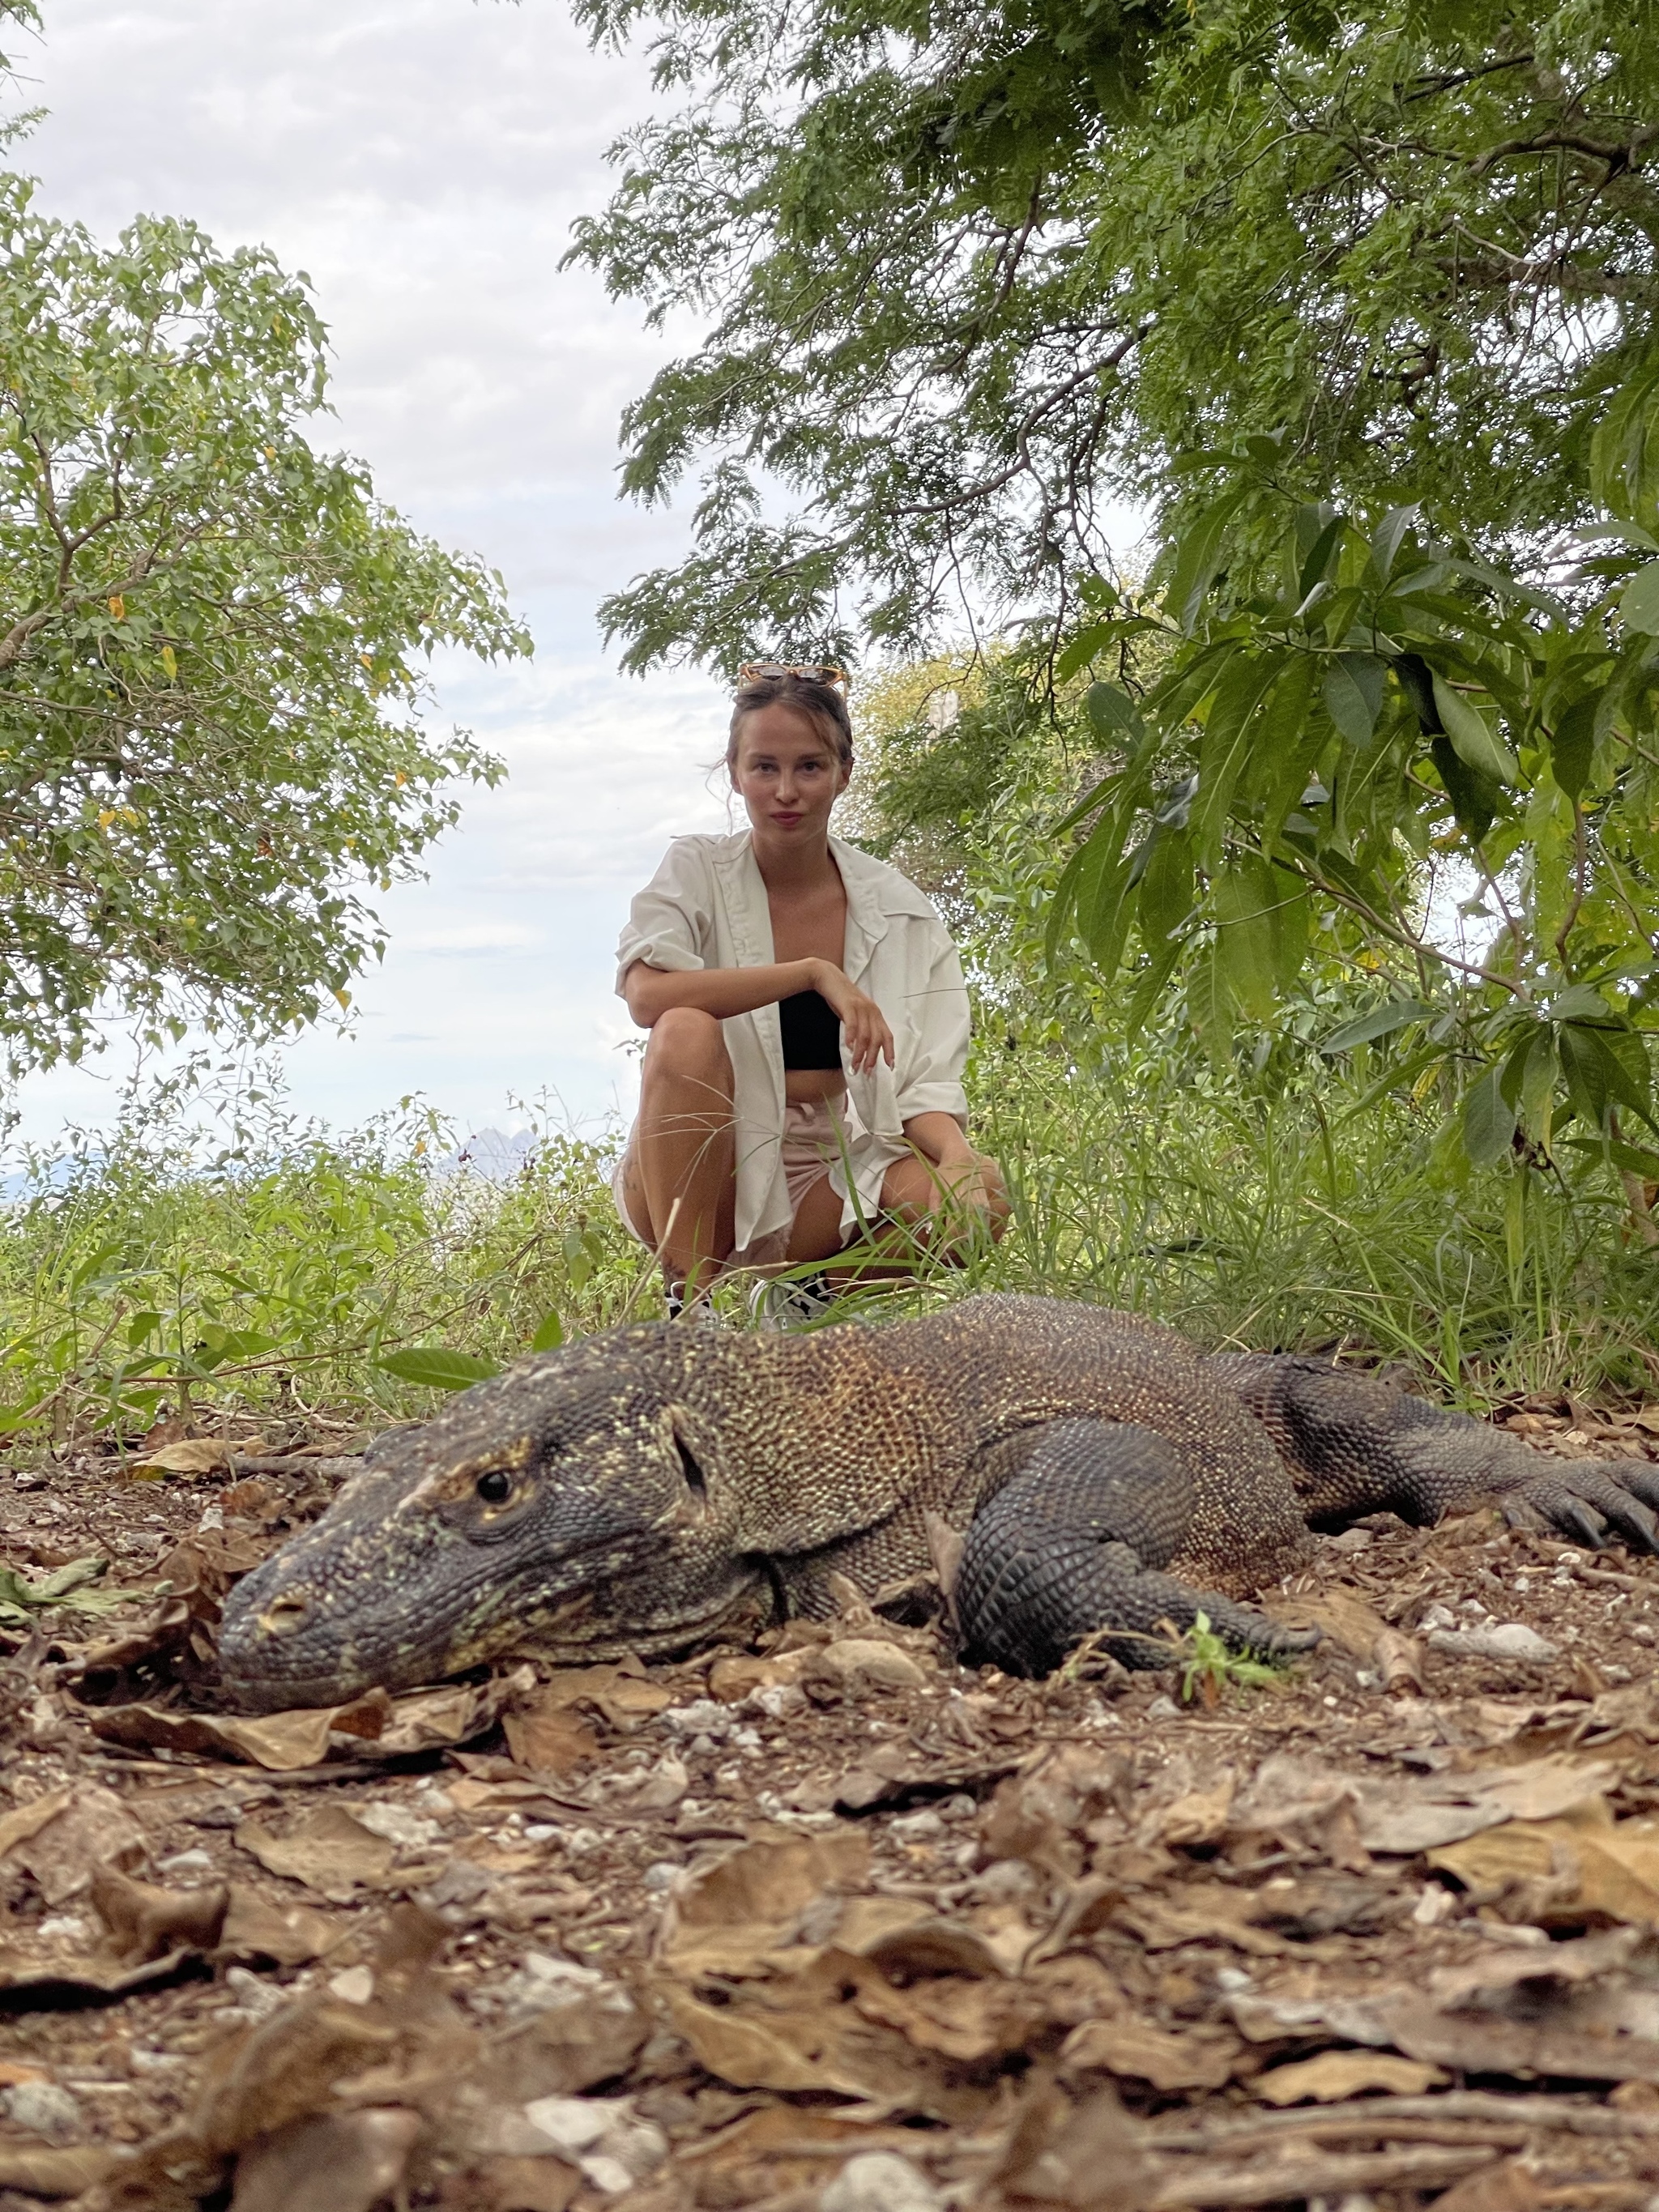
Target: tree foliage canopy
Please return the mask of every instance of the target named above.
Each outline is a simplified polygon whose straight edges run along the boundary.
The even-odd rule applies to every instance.
[[[1650,10],[1613,0],[1518,8],[1503,0],[579,0],[597,35],[653,28],[659,81],[680,106],[632,133],[611,206],[580,230],[577,251],[657,317],[688,307],[707,324],[704,343],[663,372],[625,419],[628,488],[653,499],[701,471],[695,552],[680,568],[642,578],[607,606],[632,665],[684,653],[726,665],[751,649],[846,650],[863,633],[909,650],[969,596],[1050,619],[1068,610],[1073,576],[1100,566],[1113,502],[1146,499],[1176,523],[1188,504],[1176,468],[1193,450],[1272,436],[1300,493],[1364,509],[1421,499],[1436,529],[1497,549],[1553,535],[1587,514],[1588,417],[1647,343],[1654,310],[1659,192],[1647,167],[1659,129],[1659,40]]]
[[[459,811],[447,783],[497,778],[500,766],[462,732],[434,738],[423,727],[428,655],[443,644],[494,657],[529,649],[489,571],[444,553],[378,501],[361,465],[318,453],[304,431],[325,405],[324,335],[304,286],[258,249],[222,253],[189,222],[141,219],[111,247],[34,211],[27,179],[0,175],[0,1048],[15,1070],[83,1051],[102,1012],[118,1004],[156,1039],[195,1018],[258,1034],[318,1018],[385,940],[362,891],[400,878]]]

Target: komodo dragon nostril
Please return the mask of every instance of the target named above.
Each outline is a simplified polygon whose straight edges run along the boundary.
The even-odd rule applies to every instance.
[[[258,1626],[267,1635],[278,1638],[293,1633],[303,1626],[309,1613],[309,1603],[305,1596],[297,1593],[287,1593],[273,1600],[258,1616]]]

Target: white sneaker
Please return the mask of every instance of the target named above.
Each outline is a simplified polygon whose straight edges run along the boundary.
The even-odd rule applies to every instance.
[[[836,1296],[826,1277],[821,1273],[803,1277],[777,1279],[760,1283],[750,1300],[750,1320],[760,1328],[776,1330],[810,1328],[822,1323],[832,1313]]]

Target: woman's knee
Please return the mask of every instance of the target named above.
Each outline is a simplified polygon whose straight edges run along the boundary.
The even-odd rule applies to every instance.
[[[720,1020],[698,1008],[671,1007],[659,1015],[650,1033],[644,1060],[645,1073],[688,1076],[704,1080],[719,1079],[729,1087],[731,1070]]]

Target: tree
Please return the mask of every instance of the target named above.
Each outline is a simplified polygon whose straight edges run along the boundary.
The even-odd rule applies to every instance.
[[[1113,502],[1146,500],[1175,532],[1192,507],[1182,467],[1191,453],[1269,436],[1298,495],[1361,509],[1419,501],[1433,529],[1492,554],[1549,541],[1588,515],[1588,425],[1650,341],[1659,234],[1659,34],[1650,10],[1613,0],[1517,8],[1512,0],[577,0],[596,36],[654,27],[659,84],[683,103],[623,142],[621,185],[607,211],[580,228],[576,251],[657,319],[690,310],[705,322],[702,343],[663,371],[625,418],[628,489],[656,500],[695,466],[703,472],[692,556],[612,598],[605,612],[633,666],[683,654],[727,665],[752,649],[847,650],[862,636],[915,650],[954,598],[1058,623],[1073,607],[1077,578],[1103,566]]]
[[[313,449],[304,426],[325,407],[324,334],[304,288],[258,249],[222,254],[189,222],[141,219],[111,249],[33,210],[27,179],[0,177],[0,1036],[14,1071],[86,1049],[100,1010],[118,1002],[155,1042],[196,1020],[258,1036],[319,1018],[385,939],[362,890],[401,878],[459,810],[445,784],[497,780],[501,765],[463,732],[428,736],[427,657],[441,644],[492,657],[530,649],[492,572],[445,553],[378,501],[361,465]]]

